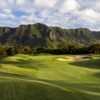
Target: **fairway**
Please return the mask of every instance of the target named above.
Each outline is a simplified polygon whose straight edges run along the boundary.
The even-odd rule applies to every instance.
[[[41,54],[30,56],[31,55],[18,54],[18,55],[1,58],[0,59],[0,100],[100,100],[100,55],[92,55],[92,60],[82,61],[76,60],[78,61],[60,61],[56,59],[69,57],[69,55],[55,55],[47,54]],[[70,55],[71,56],[73,57],[75,55]]]

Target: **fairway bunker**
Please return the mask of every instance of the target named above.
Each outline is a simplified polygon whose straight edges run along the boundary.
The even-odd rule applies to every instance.
[[[77,55],[74,57],[69,56],[67,60],[67,58],[60,58],[57,60],[62,61],[87,61],[92,59],[88,57],[90,56],[86,55]]]

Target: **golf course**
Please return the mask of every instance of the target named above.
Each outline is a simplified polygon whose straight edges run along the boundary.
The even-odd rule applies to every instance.
[[[59,55],[45,54],[39,53],[41,54],[32,55],[16,54],[18,55],[5,57],[0,58],[0,100],[100,100],[100,55],[88,55],[91,56],[90,59],[87,54],[86,56],[74,55]]]

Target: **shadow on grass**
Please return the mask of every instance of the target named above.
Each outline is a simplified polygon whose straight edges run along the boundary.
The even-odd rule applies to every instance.
[[[0,83],[0,99],[5,100],[33,100],[34,97],[34,100],[67,100],[65,99],[72,100],[88,100],[88,99],[84,97],[84,96],[79,93],[75,91],[70,90],[64,87],[64,88],[58,85],[52,84],[52,82],[50,80],[48,81],[42,79],[38,79],[29,77],[25,77],[17,75],[6,73],[2,72],[2,74],[0,71],[0,77],[1,75],[0,80],[2,80]],[[15,98],[14,95],[19,95],[19,97]],[[5,90],[9,92],[6,93],[6,95],[4,95]],[[8,78],[8,80],[6,79],[4,78]],[[20,96],[23,95],[24,97]],[[6,99],[3,98],[6,97]],[[14,81],[15,80],[17,81]],[[22,91],[24,92],[21,92]],[[12,94],[9,94],[10,93]]]
[[[44,65],[46,64],[42,62],[44,61],[42,61],[31,59],[26,60],[22,59],[17,59],[17,61],[3,61],[1,58],[0,63],[1,67],[3,63],[4,64],[11,65],[21,68],[24,68],[38,70],[43,68],[47,68],[48,67]],[[47,59],[47,61],[48,61],[48,60]]]
[[[71,62],[68,64],[75,66],[87,68],[94,69],[100,69],[100,59],[93,59],[95,60],[85,61],[81,61]]]
[[[9,77],[20,78],[29,77],[27,76],[21,75],[8,73],[4,72],[0,72],[0,76]]]
[[[98,78],[100,78],[100,72],[96,73],[92,75]]]
[[[16,60],[18,61],[2,61],[2,60],[1,58],[0,65],[4,64],[8,64],[9,65],[10,64],[16,66],[16,67],[25,68],[38,70],[34,65],[34,64],[38,64],[39,62],[40,61],[35,61],[32,59],[25,60],[19,59]]]
[[[77,94],[81,97],[83,98],[78,99],[74,97],[72,98],[74,99],[69,99],[67,100],[71,100],[75,99],[74,100],[94,100],[96,98],[96,100],[100,100],[100,95],[96,95],[99,93],[100,93],[100,83],[82,83],[84,84],[78,83],[69,83],[61,80],[55,81],[53,80],[39,79],[36,77],[20,76],[22,75],[13,74],[2,72],[0,72],[0,80],[3,80],[1,81],[0,82],[8,81],[7,80],[3,78],[14,79],[16,80],[17,78],[20,82],[21,81],[29,82],[27,81],[31,82],[35,82],[37,84],[42,84],[45,86],[43,87],[48,86],[50,87],[48,89],[52,87],[57,88],[57,89],[62,91],[63,93],[64,91],[66,95],[69,95],[67,94],[66,93],[72,93],[69,91],[67,91],[67,89],[73,91],[74,93],[71,95],[73,96],[73,94],[76,95],[77,95]],[[42,89],[42,91],[45,91],[45,89]],[[40,88],[42,87],[37,87]],[[94,99],[90,99],[93,98],[94,98]],[[61,99],[56,99],[59,100]],[[65,100],[66,100],[66,99],[62,99]],[[92,95],[91,93],[92,91]],[[59,95],[61,95],[60,93]],[[41,100],[40,98],[39,100]],[[51,98],[50,100],[52,100]],[[34,86],[34,83],[33,84]]]

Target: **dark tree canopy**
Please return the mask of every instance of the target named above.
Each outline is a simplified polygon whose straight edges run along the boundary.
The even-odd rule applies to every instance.
[[[68,42],[60,44],[59,44],[57,49],[48,48],[42,47],[36,48],[38,49],[34,48],[26,47],[21,45],[17,46],[9,47],[4,47],[0,46],[0,57],[11,56],[17,54],[30,54],[43,53],[58,54],[56,55],[61,54],[90,54],[88,53],[100,54],[100,44],[95,44],[88,47],[87,46],[83,47],[78,46],[71,43],[66,43]]]
[[[100,44],[95,44],[89,47],[90,52],[97,54],[99,54],[100,52]]]

